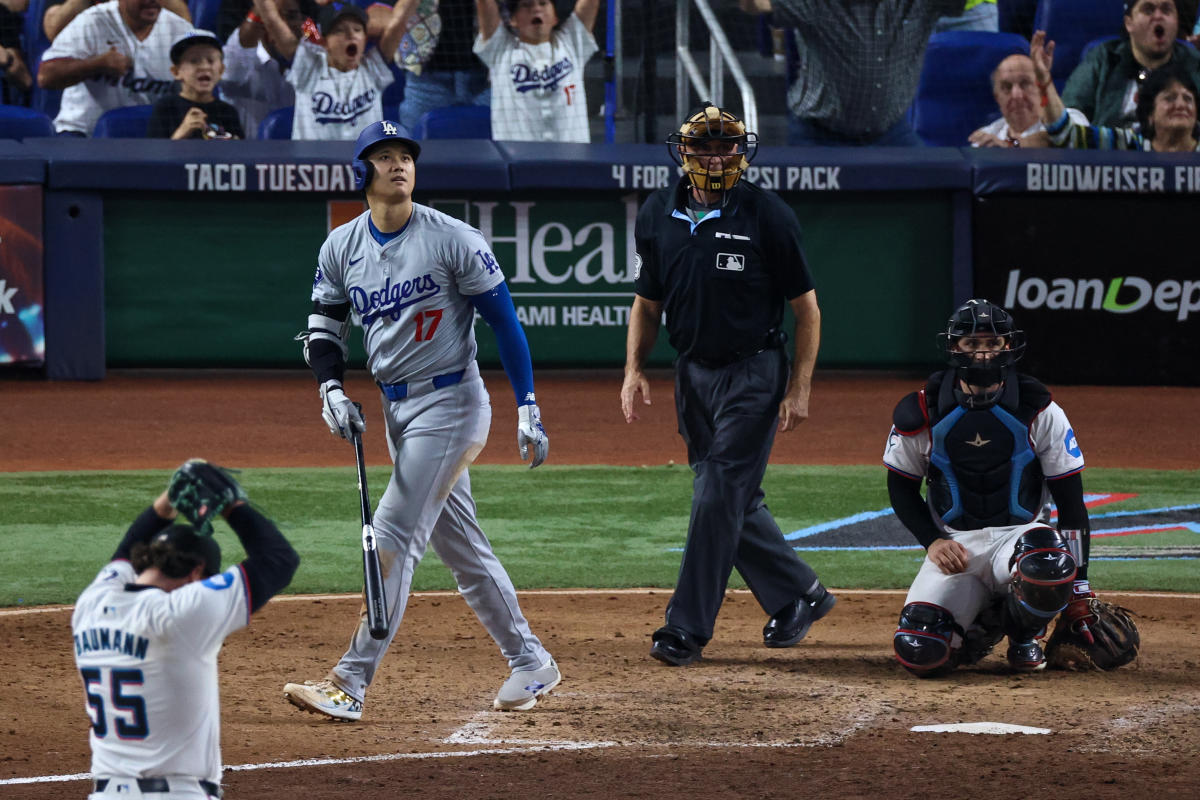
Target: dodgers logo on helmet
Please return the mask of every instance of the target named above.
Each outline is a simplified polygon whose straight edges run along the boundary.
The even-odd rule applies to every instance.
[[[408,149],[414,162],[419,156],[421,148],[417,142],[408,137],[407,129],[397,123],[385,119],[370,124],[361,131],[356,141],[354,158],[352,164],[356,190],[365,189],[373,177],[373,169],[366,157],[370,149],[381,142],[392,140],[399,142]]]
[[[388,121],[382,121],[382,131],[385,136],[398,136],[399,134],[397,127],[392,123]]]

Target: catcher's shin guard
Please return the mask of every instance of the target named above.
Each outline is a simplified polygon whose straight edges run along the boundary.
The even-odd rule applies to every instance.
[[[894,647],[897,659],[906,670],[919,677],[934,677],[950,673],[958,664],[958,651],[954,645],[954,634],[963,635],[962,628],[956,624],[951,613],[943,607],[931,603],[915,602],[907,605],[902,609],[897,630],[894,635]]]
[[[1056,530],[1048,527],[1037,527],[1027,531],[1017,539],[1011,563],[1013,574],[1009,589],[1009,601],[1006,606],[1011,618],[1010,622],[1021,626],[1025,631],[1042,629],[1055,616],[1064,609],[1072,597],[1072,587],[1077,571],[1076,560],[1071,554],[1065,541]]]

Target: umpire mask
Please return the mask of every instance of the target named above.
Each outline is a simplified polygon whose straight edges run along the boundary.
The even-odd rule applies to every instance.
[[[689,116],[677,132],[671,134],[667,141],[669,152],[674,162],[681,167],[693,186],[705,192],[722,193],[734,187],[757,152],[757,133],[748,132],[743,121],[731,113],[706,102],[704,108]]]
[[[954,311],[948,322],[947,330],[938,334],[938,342],[958,380],[970,387],[971,391],[963,391],[957,384],[954,391],[960,403],[969,408],[987,408],[999,400],[1011,366],[1022,357],[1025,347],[1024,331],[1017,329],[1011,315],[1004,309],[984,299],[972,299]]]

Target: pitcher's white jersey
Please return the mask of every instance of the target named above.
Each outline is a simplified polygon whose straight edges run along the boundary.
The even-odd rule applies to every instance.
[[[386,383],[409,382],[463,369],[474,361],[477,349],[474,333],[474,309],[467,296],[489,292],[505,279],[482,233],[461,221],[426,206],[414,202],[412,216],[401,233],[382,247],[368,230],[369,211],[332,231],[320,250],[311,299],[327,305],[351,303],[353,322],[363,328],[369,371],[379,381]]]
[[[115,776],[138,777],[183,776],[220,782],[221,772],[217,656],[226,635],[247,625],[250,609],[246,577],[240,565],[168,593],[155,587],[134,587],[135,571],[128,561],[118,560],[107,564],[77,601],[72,622],[75,657],[83,682],[91,728],[92,774],[97,777]]]

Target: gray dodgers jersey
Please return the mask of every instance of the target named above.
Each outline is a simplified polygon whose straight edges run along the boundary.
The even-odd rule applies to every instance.
[[[351,303],[353,322],[363,328],[369,371],[382,383],[399,383],[423,379],[463,369],[475,359],[477,347],[474,335],[475,309],[466,296],[487,293],[505,279],[481,231],[424,205],[414,203],[412,216],[402,233],[381,247],[368,230],[369,211],[332,231],[320,250],[311,299],[324,304]]]

